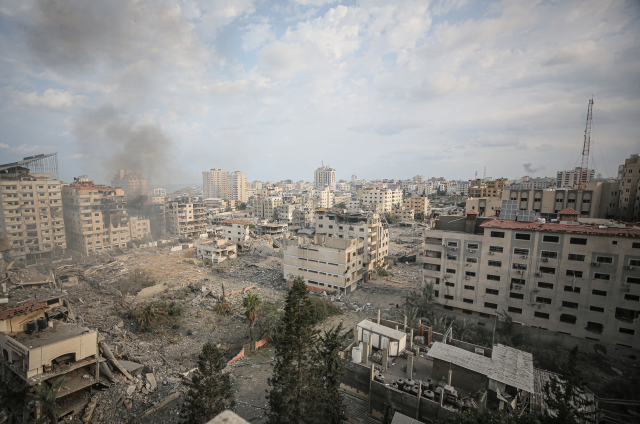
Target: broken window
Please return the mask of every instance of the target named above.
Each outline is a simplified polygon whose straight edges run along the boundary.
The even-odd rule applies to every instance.
[[[615,317],[618,320],[628,323],[632,323],[637,319],[640,312],[639,311],[635,311],[623,308],[616,308]]]
[[[567,314],[561,314],[560,318],[560,322],[568,323],[571,324],[575,324],[577,321],[577,317],[573,315]]]
[[[600,323],[591,322],[587,322],[587,326],[585,328],[587,331],[598,334],[602,334],[604,327],[604,325]]]

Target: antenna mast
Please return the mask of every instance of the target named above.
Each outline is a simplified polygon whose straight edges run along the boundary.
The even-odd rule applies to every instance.
[[[580,173],[579,180],[579,190],[584,190],[589,179],[589,171],[588,166],[590,150],[590,134],[591,130],[592,116],[593,98],[590,98],[588,106],[588,111],[584,136],[584,142],[582,154],[582,160]]]

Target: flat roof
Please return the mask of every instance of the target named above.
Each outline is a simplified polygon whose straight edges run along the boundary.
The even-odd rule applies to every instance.
[[[533,359],[531,354],[517,349],[498,344],[494,346],[491,359],[487,357],[447,344],[435,342],[427,354],[428,357],[448,362],[484,375],[493,380],[534,394]]]
[[[578,234],[606,236],[612,237],[614,236],[636,238],[640,238],[640,228],[611,228],[599,228],[599,226],[582,224],[578,225],[551,223],[525,222],[506,220],[488,220],[479,226],[486,228],[511,229],[533,231]]]
[[[26,333],[20,333],[11,337],[23,345],[30,349],[34,349],[53,344],[69,339],[80,336],[86,333],[94,333],[95,331],[88,328],[79,326],[74,324],[70,324],[57,321],[54,321],[54,328],[48,327],[43,330],[39,330],[30,335]]]
[[[357,326],[362,328],[373,333],[379,334],[394,340],[400,340],[404,337],[406,337],[406,333],[402,331],[393,329],[376,323],[372,321],[366,320],[362,320]]]

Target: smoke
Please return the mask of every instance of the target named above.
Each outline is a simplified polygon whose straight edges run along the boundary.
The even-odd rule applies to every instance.
[[[102,176],[108,183],[116,173],[118,169],[129,169],[135,172],[143,174],[150,182],[166,181],[174,172],[171,165],[172,150],[174,145],[173,141],[155,124],[138,122],[131,118],[122,114],[112,106],[104,106],[86,111],[78,116],[73,123],[75,135],[80,148],[86,153],[91,155],[89,161],[99,160],[102,167]],[[166,174],[167,179],[163,178]]]
[[[543,170],[546,168],[544,166],[536,167],[538,168],[533,168],[531,163],[525,163],[527,164],[523,164],[524,169],[527,174],[532,174],[539,171]]]

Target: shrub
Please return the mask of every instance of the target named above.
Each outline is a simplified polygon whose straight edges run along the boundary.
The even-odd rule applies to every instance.
[[[311,314],[314,319],[314,325],[325,321],[328,317],[342,314],[342,310],[332,302],[326,300],[319,297],[310,297],[311,305]]]

